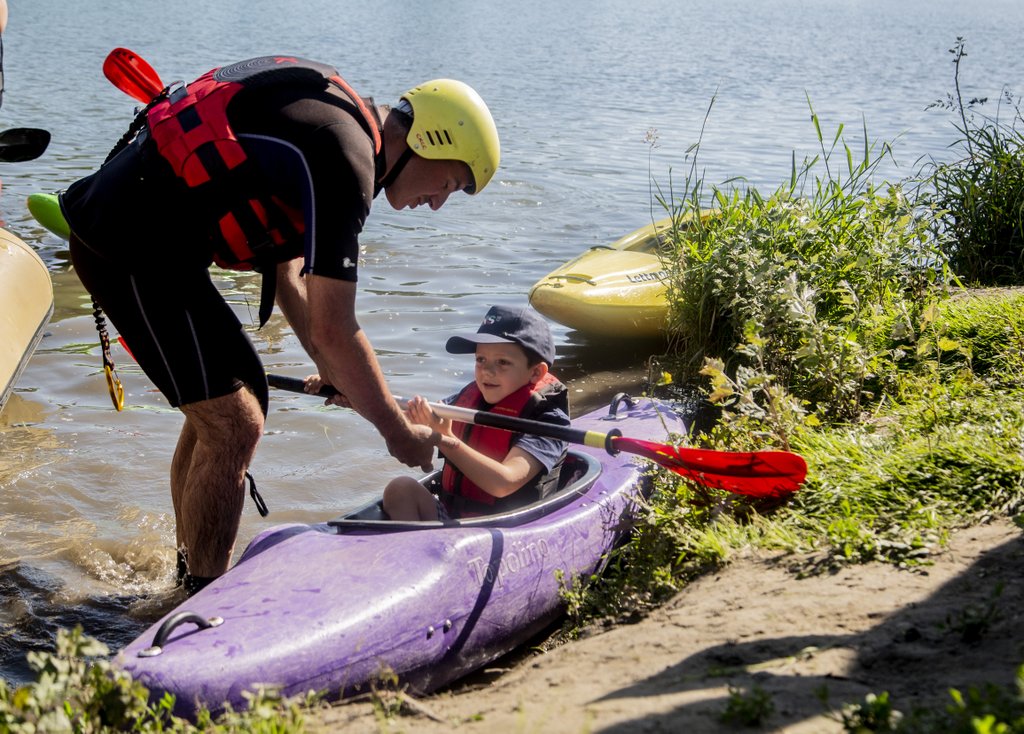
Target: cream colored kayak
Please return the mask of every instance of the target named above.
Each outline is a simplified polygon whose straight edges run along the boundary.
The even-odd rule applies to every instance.
[[[663,335],[668,315],[665,280],[668,273],[659,253],[660,238],[671,226],[671,219],[667,218],[637,230],[606,246],[594,247],[545,276],[532,287],[529,296],[530,303],[538,311],[554,321],[589,335],[622,338],[651,338]]]
[[[30,246],[6,230],[0,228],[0,406],[1,408],[39,341],[53,309],[53,294],[50,276],[45,264]]]

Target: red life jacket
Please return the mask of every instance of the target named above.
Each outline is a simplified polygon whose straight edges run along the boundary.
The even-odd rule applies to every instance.
[[[295,57],[265,56],[214,69],[188,85],[174,84],[147,110],[149,132],[160,154],[205,205],[218,207],[211,215],[218,223],[219,232],[213,232],[215,262],[222,267],[241,270],[285,261],[301,255],[301,250],[282,251],[281,246],[296,239],[306,229],[302,212],[286,205],[268,187],[247,198],[240,195],[241,191],[252,190],[253,182],[260,179],[247,170],[245,151],[230,124],[227,113],[229,103],[241,90],[279,84],[304,85],[321,90],[332,84],[342,90],[351,100],[364,120],[374,143],[375,154],[379,154],[382,144],[377,121],[364,102],[331,66]]]
[[[445,460],[441,477],[441,498],[452,517],[468,517],[505,511],[531,503],[549,494],[557,488],[561,461],[549,472],[542,472],[511,495],[499,498],[483,490],[456,468],[452,462]],[[553,403],[568,413],[568,392],[564,385],[549,372],[538,383],[525,385],[489,408],[489,412],[528,419],[542,408],[547,401]],[[513,433],[500,429],[457,422],[453,422],[452,433],[469,446],[499,462],[504,460],[512,445]],[[459,394],[453,405],[479,410],[487,405],[474,381],[467,385]]]

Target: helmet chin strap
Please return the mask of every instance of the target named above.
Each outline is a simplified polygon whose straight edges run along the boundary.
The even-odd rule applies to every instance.
[[[378,182],[379,189],[385,189],[391,185],[406,166],[413,154],[412,150],[408,145],[394,165]]]

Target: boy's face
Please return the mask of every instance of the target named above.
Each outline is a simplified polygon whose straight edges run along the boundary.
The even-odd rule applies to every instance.
[[[496,403],[528,383],[533,383],[542,378],[547,371],[547,366],[543,361],[530,368],[525,352],[519,345],[510,343],[497,343],[495,344],[477,344],[475,355],[475,381],[485,400],[489,403]]]

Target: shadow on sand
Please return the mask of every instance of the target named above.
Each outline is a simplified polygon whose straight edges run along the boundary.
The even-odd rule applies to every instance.
[[[974,563],[927,598],[904,606],[869,629],[849,634],[762,635],[753,640],[712,646],[686,657],[657,674],[592,702],[714,690],[729,685],[749,692],[755,684],[772,697],[775,710],[767,723],[772,731],[785,730],[807,719],[822,691],[827,689],[829,708],[862,701],[866,694],[888,691],[895,708],[908,714],[917,707],[941,708],[950,702],[949,689],[964,691],[990,684],[1014,691],[1016,671],[1024,660],[1024,585],[1021,581],[1024,537],[1018,536],[982,554]],[[726,703],[724,696],[706,696],[661,715],[647,716],[600,730],[605,733],[678,730],[679,722],[705,721],[700,731],[733,731],[735,727],[718,724]],[[796,673],[784,661],[831,653],[848,662],[840,666],[821,665],[818,673]],[[817,702],[817,714],[825,713],[827,707]],[[756,596],[752,594],[749,606],[756,607]]]

